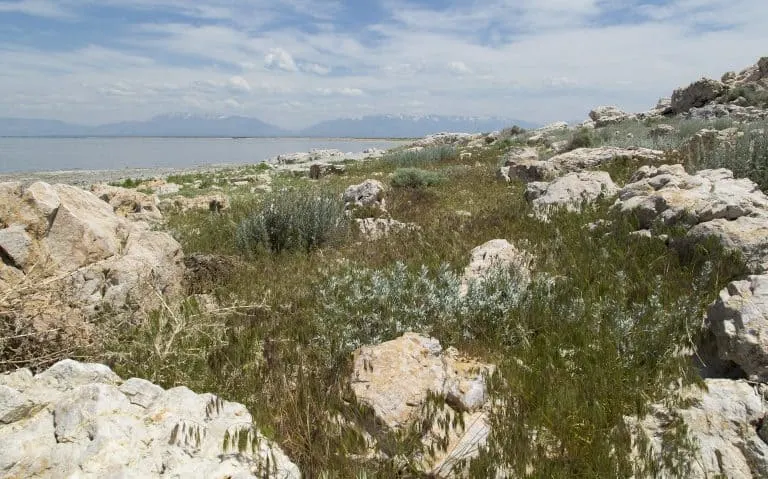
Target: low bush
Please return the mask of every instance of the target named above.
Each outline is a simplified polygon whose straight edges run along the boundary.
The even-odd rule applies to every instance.
[[[404,188],[422,188],[436,185],[445,180],[443,176],[435,172],[423,170],[415,168],[400,168],[395,171],[392,176],[391,181],[392,186]]]
[[[445,263],[434,271],[425,266],[409,269],[403,262],[397,262],[390,267],[379,270],[350,265],[341,272],[325,279],[317,285],[319,310],[316,317],[316,324],[320,329],[317,335],[319,342],[328,341],[326,349],[342,358],[358,347],[368,344],[377,344],[397,337],[406,332],[414,331],[443,338],[451,342],[463,341],[469,338],[487,337],[488,332],[496,340],[513,342],[508,335],[497,333],[517,329],[505,321],[508,311],[515,307],[523,296],[527,283],[515,269],[496,267],[487,274],[484,280],[470,283],[466,296],[459,295],[462,277]]]
[[[764,107],[768,106],[768,91],[756,89],[754,86],[748,85],[740,85],[730,90],[727,95],[727,99],[732,102],[740,98],[744,98],[746,101],[744,106],[749,106]]]
[[[339,196],[328,192],[308,190],[291,190],[285,189],[264,198],[258,210],[240,222],[236,231],[236,244],[241,253],[250,254],[263,250],[279,253],[286,250],[303,250],[308,251],[327,243],[335,233],[339,232],[346,223],[344,212],[344,204]]]
[[[566,147],[566,151],[574,150],[580,148],[588,148],[594,146],[595,140],[593,136],[593,132],[586,128],[581,128],[574,132],[568,143]]]
[[[448,145],[442,145],[440,146],[430,147],[419,150],[404,150],[388,153],[382,158],[385,162],[393,164],[399,167],[417,166],[439,162],[456,160],[458,157],[458,152],[456,148]]]
[[[133,189],[138,187],[142,184],[144,180],[140,179],[127,178],[117,182],[110,182],[109,185],[112,186],[120,187],[124,188]]]
[[[727,168],[734,172],[735,177],[746,177],[757,183],[761,190],[768,191],[768,136],[758,130],[748,129],[743,136],[737,138],[731,143],[723,143],[719,145],[712,151],[704,151],[698,158],[689,158],[689,168],[695,170],[715,168]]]

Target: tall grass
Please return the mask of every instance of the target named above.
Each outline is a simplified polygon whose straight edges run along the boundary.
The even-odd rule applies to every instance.
[[[370,414],[353,406],[347,387],[351,351],[358,346],[393,339],[406,330],[433,335],[445,344],[499,366],[491,384],[493,433],[487,448],[471,466],[471,477],[491,477],[500,470],[523,477],[630,477],[633,469],[623,417],[644,413],[649,402],[666,398],[669,384],[681,378],[692,381],[691,366],[680,352],[695,335],[703,309],[734,275],[736,262],[711,244],[683,258],[660,242],[632,237],[632,222],[611,215],[609,205],[601,203],[577,213],[553,211],[547,223],[536,221],[519,185],[495,181],[496,149],[472,158],[482,166],[459,170],[428,190],[395,189],[387,194],[388,211],[395,219],[419,224],[421,231],[371,243],[343,240],[318,244],[307,252],[255,255],[219,286],[241,307],[216,314],[188,311],[183,319],[156,318],[130,328],[114,328],[115,336],[99,355],[110,360],[121,375],[151,378],[166,386],[182,384],[244,403],[252,411],[257,428],[278,442],[308,477],[409,477],[417,475],[414,463],[420,444],[406,436],[386,445],[400,456],[371,454],[354,422]],[[237,226],[252,214],[264,214],[270,202],[242,201],[220,215],[179,215],[168,219],[187,252],[235,252]],[[507,238],[536,257],[536,280],[526,289],[510,271],[500,271],[461,299],[457,293],[460,274],[473,247],[495,238]],[[387,159],[349,167],[348,177],[319,180],[336,192],[392,166]],[[590,232],[583,226],[600,218],[612,219],[612,225]],[[686,453],[683,442],[670,441],[669,451]]]
[[[383,159],[384,161],[395,165],[398,167],[416,167],[441,162],[454,160],[458,158],[458,152],[455,147],[447,145],[441,145],[439,146],[429,147],[419,150],[403,150],[391,152],[386,154]]]
[[[762,191],[768,191],[768,122],[751,125],[745,128],[744,135],[737,138],[731,142],[723,142],[715,146],[713,150],[705,150],[698,152],[696,157],[687,158],[689,169],[698,170],[712,168],[726,168],[732,170],[736,177],[747,177],[756,183]]]

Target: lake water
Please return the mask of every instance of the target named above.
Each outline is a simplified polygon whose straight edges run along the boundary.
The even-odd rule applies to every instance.
[[[346,152],[358,152],[370,148],[384,149],[402,145],[402,141],[345,139],[292,138],[248,138],[242,139],[220,138],[0,138],[0,173],[64,170],[116,170],[128,168],[184,168],[220,164],[242,164],[263,162],[280,154],[309,151],[314,148],[336,149]]]

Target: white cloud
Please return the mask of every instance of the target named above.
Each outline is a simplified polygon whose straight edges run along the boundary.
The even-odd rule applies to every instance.
[[[461,75],[471,74],[472,72],[468,66],[464,62],[460,61],[453,61],[448,64],[448,68],[454,73]]]
[[[251,87],[249,83],[246,79],[241,76],[234,76],[229,79],[228,84],[230,90],[235,93],[251,93]]]
[[[557,77],[545,78],[543,81],[543,85],[548,88],[559,89],[572,88],[578,86],[578,82],[574,79],[566,76]]]
[[[22,0],[20,1],[4,1],[0,2],[0,13],[21,13],[26,15],[62,19],[71,18],[75,16],[69,11],[63,8],[55,2],[47,0]]]
[[[224,101],[224,105],[227,107],[235,109],[242,109],[243,105],[237,100],[233,98],[229,98]]]
[[[327,75],[332,69],[326,66],[313,63],[308,64],[303,64],[301,68],[303,72],[304,71],[309,73],[313,73],[317,75]]]
[[[266,54],[264,63],[266,67],[272,69],[278,69],[290,72],[295,72],[299,70],[292,56],[285,50],[281,48],[273,48]]]
[[[342,87],[344,88],[319,88],[315,89],[315,92],[323,96],[343,96],[356,97],[364,95],[364,91],[358,88]]]
[[[192,108],[213,113],[240,105],[237,111],[293,127],[332,117],[356,115],[364,101],[366,113],[397,113],[417,110],[424,113],[510,116],[542,122],[583,118],[596,104],[612,103],[631,111],[653,106],[657,98],[703,75],[717,77],[725,71],[743,68],[768,52],[768,10],[753,0],[673,0],[662,6],[632,6],[635,1],[609,2],[594,0],[450,0],[434,10],[405,0],[383,0],[393,19],[384,14],[378,24],[345,28],[334,21],[343,5],[335,0],[324,14],[321,0],[292,0],[285,2],[218,0],[102,0],[98,3],[115,7],[179,12],[176,24],[125,25],[126,32],[109,32],[112,37],[70,50],[40,47],[46,37],[17,36],[16,44],[6,41],[0,49],[0,116],[46,116],[87,123],[144,118],[160,113]],[[96,5],[96,0],[0,1],[0,12],[25,10],[56,19],[75,14],[78,22],[91,21],[82,5]],[[311,25],[283,16],[287,8],[292,12],[306,8]],[[629,9],[634,21],[620,23],[610,9]],[[292,19],[288,26],[272,27],[274,18]],[[735,25],[730,29],[706,31],[706,25]],[[0,25],[5,33],[12,27]]]

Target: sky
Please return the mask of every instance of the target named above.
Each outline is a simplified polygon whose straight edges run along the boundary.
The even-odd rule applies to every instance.
[[[650,109],[658,99],[702,76],[718,78],[726,71],[743,69],[768,54],[768,10],[764,0],[185,0],[0,0],[0,116],[56,119],[85,124],[144,119],[170,112],[252,116],[285,128],[301,128],[321,120],[379,114],[420,114],[494,116],[538,122],[583,120],[594,106],[613,104],[631,112]]]

